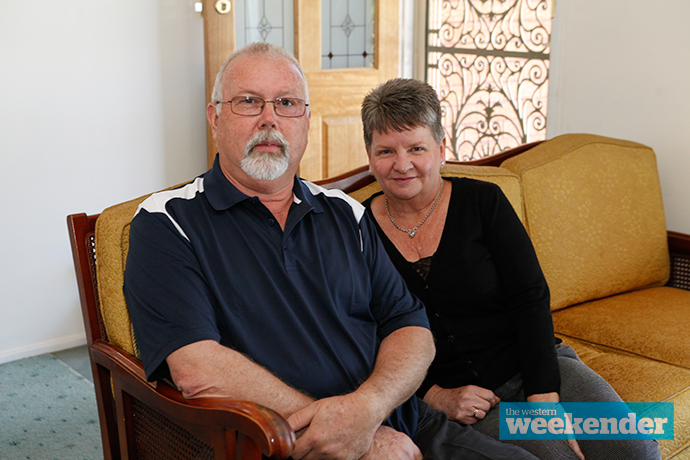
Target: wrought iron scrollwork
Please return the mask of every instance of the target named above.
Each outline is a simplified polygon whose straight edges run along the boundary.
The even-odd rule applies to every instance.
[[[427,79],[438,92],[444,112],[444,125],[447,137],[447,157],[466,161],[484,157],[521,144],[545,138],[549,67],[551,0],[429,0],[429,14],[427,56]]]

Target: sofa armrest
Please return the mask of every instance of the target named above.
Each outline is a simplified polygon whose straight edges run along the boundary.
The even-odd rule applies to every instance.
[[[690,290],[690,235],[676,232],[668,231],[668,239],[671,268],[671,274],[667,286],[674,287],[686,290]]]
[[[122,350],[99,339],[90,348],[91,359],[96,364],[110,370],[112,389],[112,395],[115,400],[122,431],[126,433],[130,444],[137,436],[131,418],[132,398],[138,400],[140,404],[146,406],[146,412],[161,414],[153,417],[163,417],[200,438],[216,449],[230,448],[236,453],[226,452],[227,458],[260,459],[262,453],[272,458],[287,458],[294,447],[295,436],[286,420],[274,411],[254,403],[223,398],[209,398],[185,399],[179,391],[163,381],[153,383],[147,382],[141,363]],[[219,446],[218,440],[223,441]]]

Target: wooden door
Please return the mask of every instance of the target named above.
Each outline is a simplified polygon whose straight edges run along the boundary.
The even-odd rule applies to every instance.
[[[308,146],[300,166],[299,175],[312,181],[337,175],[367,163],[359,112],[362,99],[372,88],[385,81],[398,75],[399,0],[375,0],[375,44],[374,67],[366,68],[321,70],[321,0],[295,0],[295,54],[305,73],[309,87],[311,116],[311,123]],[[209,101],[216,73],[235,45],[233,7],[228,14],[217,14],[214,0],[205,0],[204,5],[204,18],[206,51],[207,97]],[[213,160],[217,149],[208,129],[209,163]]]
[[[205,76],[206,102],[211,101],[216,76],[220,68],[227,58],[235,49],[235,9],[230,1],[204,0],[202,13],[204,28],[205,68]],[[210,125],[207,121],[207,161],[210,168],[218,151]]]

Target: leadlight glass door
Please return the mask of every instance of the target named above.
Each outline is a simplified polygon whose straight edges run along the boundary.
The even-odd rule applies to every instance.
[[[399,0],[379,0],[355,2],[351,0],[296,0],[297,21],[296,52],[308,79],[312,112],[309,145],[301,164],[300,175],[309,178],[331,177],[367,163],[359,112],[363,97],[374,87],[388,79],[396,77],[398,72]],[[335,68],[326,61],[329,54],[337,54],[339,49],[329,47],[328,43],[322,42],[324,27],[332,29],[334,40],[329,45],[334,46],[336,41],[343,41],[349,23],[363,25],[352,29],[350,37],[357,33],[372,34],[373,53],[367,51],[365,38],[365,50],[358,50],[350,44],[350,65],[361,65],[365,67]],[[367,17],[373,18],[373,26],[366,28]],[[333,14],[337,8],[340,14]],[[328,1],[330,6],[323,7]]]
[[[258,40],[269,41],[293,52],[302,66],[308,81],[311,113],[309,143],[299,170],[300,177],[315,180],[340,174],[367,163],[359,114],[362,99],[370,89],[398,74],[399,0],[233,0],[227,12],[221,18],[215,8],[216,0],[204,0],[205,37],[207,60],[207,95],[212,87],[217,70],[230,52],[243,44]],[[209,163],[215,154],[215,145],[209,136]],[[241,27],[236,24],[240,21],[246,21]]]
[[[465,161],[485,157],[524,143],[545,139],[548,87],[552,0],[428,0],[426,70],[426,79],[439,93],[444,111],[444,123],[447,141],[447,158]]]

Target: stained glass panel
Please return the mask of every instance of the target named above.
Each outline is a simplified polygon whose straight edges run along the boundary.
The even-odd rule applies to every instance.
[[[290,52],[294,52],[294,0],[234,0],[235,11],[236,43],[237,49],[251,42],[268,42],[281,47]]]
[[[322,69],[374,67],[374,30],[375,4],[374,0],[322,0],[321,6],[322,10]]]

